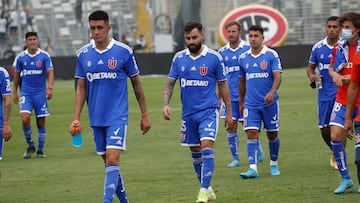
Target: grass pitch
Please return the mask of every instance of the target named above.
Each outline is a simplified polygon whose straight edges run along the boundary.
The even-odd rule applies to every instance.
[[[241,166],[232,170],[225,167],[231,159],[222,120],[215,148],[215,170],[212,184],[217,196],[216,203],[259,202],[358,202],[360,196],[355,192],[338,195],[332,193],[340,181],[340,175],[329,166],[330,151],[322,140],[317,124],[316,90],[310,89],[304,69],[285,69],[283,73],[283,81],[279,91],[280,97],[280,132],[281,144],[279,162],[280,176],[272,177],[269,172],[268,147],[265,133],[261,132],[261,142],[265,152],[265,161],[258,164],[260,178],[253,180],[242,180],[238,173],[248,170],[245,133],[239,128]],[[72,148],[68,127],[73,117],[74,95],[73,81],[56,81],[54,87],[54,97],[50,102],[51,116],[47,118],[47,138],[44,150],[47,159],[32,158],[26,161],[21,157],[27,147],[22,133],[18,106],[14,105],[11,121],[13,132],[13,138],[5,144],[3,159],[0,163],[0,201],[5,203],[14,202],[102,202],[104,173],[104,165],[100,157],[96,156],[87,117],[87,107],[83,110],[81,122],[84,127],[83,134],[83,146],[79,148]],[[179,145],[179,133],[181,109],[178,87],[175,91],[171,102],[172,112],[172,121],[162,120],[162,95],[166,77],[142,77],[152,126],[148,135],[142,136],[139,126],[140,116],[139,108],[131,88],[129,97],[130,109],[127,143],[127,151],[121,154],[121,170],[130,202],[136,203],[195,202],[199,184],[193,171],[189,150]],[[356,169],[354,163],[354,141],[348,141],[347,151],[350,174],[357,188]],[[37,130],[33,116],[32,123],[34,138],[37,143]]]

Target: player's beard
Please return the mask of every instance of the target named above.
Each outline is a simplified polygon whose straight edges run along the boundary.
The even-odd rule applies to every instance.
[[[190,52],[193,53],[199,53],[197,52],[201,49],[202,45],[201,43],[197,44],[191,44],[187,46]]]

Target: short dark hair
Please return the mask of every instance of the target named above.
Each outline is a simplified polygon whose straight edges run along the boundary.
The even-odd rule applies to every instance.
[[[107,22],[109,22],[109,17],[107,13],[105,11],[101,10],[98,10],[93,12],[89,15],[88,19],[89,21],[94,20],[103,20]]]
[[[38,32],[32,31],[28,32],[25,34],[25,39],[29,38],[27,37],[36,36],[34,37],[38,38],[37,33]]]
[[[337,16],[330,16],[327,20],[327,22],[331,21],[335,21],[339,19],[339,17]]]
[[[196,28],[200,31],[198,32],[202,32],[203,27],[201,23],[193,21],[191,21],[187,23],[186,24],[184,28],[184,32],[186,33],[190,32],[195,28]]]
[[[260,25],[254,25],[250,26],[251,27],[247,30],[250,32],[251,31],[256,31],[260,32],[263,36],[264,30]]]

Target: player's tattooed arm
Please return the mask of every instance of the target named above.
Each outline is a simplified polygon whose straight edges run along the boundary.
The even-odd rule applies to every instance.
[[[170,105],[169,104],[169,103],[171,99],[173,92],[174,87],[176,82],[176,80],[168,78],[168,79],[165,85],[164,92],[163,102],[164,106]]]
[[[131,77],[131,81],[133,88],[135,96],[139,104],[140,108],[142,114],[146,114],[147,112],[146,101],[140,78],[140,76],[138,75]]]

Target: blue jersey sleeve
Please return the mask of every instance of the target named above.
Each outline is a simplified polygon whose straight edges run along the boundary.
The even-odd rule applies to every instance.
[[[10,77],[6,69],[5,69],[1,67],[0,68],[0,87],[1,91],[0,89],[2,95],[12,94],[11,93],[11,84]]]
[[[130,54],[128,59],[125,65],[126,72],[129,77],[131,77],[135,75],[139,74],[139,70],[134,56],[133,54]]]

